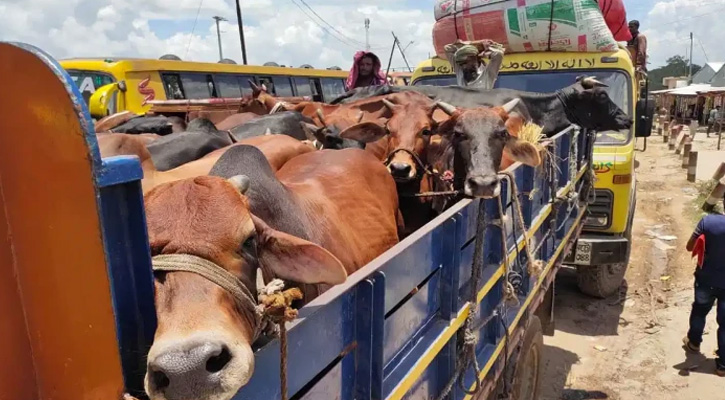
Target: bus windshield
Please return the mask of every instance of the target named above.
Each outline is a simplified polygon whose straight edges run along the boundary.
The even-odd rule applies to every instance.
[[[516,73],[500,74],[495,85],[496,88],[505,88],[533,92],[552,92],[571,85],[575,82],[577,77],[584,75],[593,76],[609,86],[606,90],[613,102],[629,115],[632,116],[633,112],[631,101],[631,83],[628,77],[624,72],[611,70],[596,70],[592,71],[552,71],[525,73]],[[628,142],[631,134],[631,130],[624,130],[620,131],[597,132],[597,144],[622,144]],[[438,76],[424,77],[416,81],[414,85],[426,85],[443,86],[456,85],[455,76]]]
[[[114,80],[110,75],[100,72],[81,70],[67,70],[68,73],[79,89],[87,105],[91,95],[99,88],[106,85],[114,82]]]

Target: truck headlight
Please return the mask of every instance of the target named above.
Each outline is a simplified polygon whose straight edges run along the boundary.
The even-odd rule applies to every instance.
[[[590,215],[588,216],[587,216],[585,221],[585,225],[592,227],[598,227],[603,228],[608,226],[609,222],[609,217],[606,215]]]

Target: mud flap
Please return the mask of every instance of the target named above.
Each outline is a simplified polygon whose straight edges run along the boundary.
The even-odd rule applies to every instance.
[[[543,334],[547,336],[553,336],[555,329],[555,317],[554,313],[555,307],[555,283],[556,279],[554,278],[545,294],[543,299],[536,312],[536,316],[538,316],[541,322]]]

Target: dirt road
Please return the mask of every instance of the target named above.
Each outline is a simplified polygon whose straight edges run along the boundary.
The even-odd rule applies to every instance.
[[[543,394],[542,399],[587,400],[592,399],[725,400],[725,379],[714,375],[714,351],[717,347],[715,333],[715,309],[711,312],[702,346],[703,356],[687,356],[682,347],[682,339],[686,333],[692,296],[693,272],[694,265],[685,250],[685,245],[699,217],[693,205],[697,192],[695,185],[686,181],[686,173],[680,166],[680,159],[667,149],[660,136],[652,136],[647,152],[637,152],[638,203],[634,224],[634,246],[625,284],[618,295],[603,300],[591,299],[578,292],[574,271],[564,270],[557,276],[556,331],[554,337],[545,337]],[[705,139],[701,132],[693,147],[701,149],[713,149],[717,139]]]

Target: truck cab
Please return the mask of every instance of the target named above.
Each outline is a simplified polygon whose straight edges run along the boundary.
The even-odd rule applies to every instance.
[[[646,102],[646,84],[641,75],[636,72],[629,52],[624,47],[610,53],[585,53],[541,52],[510,54],[506,55],[495,87],[513,89],[531,92],[552,92],[573,84],[578,76],[594,76],[600,81],[608,85],[607,91],[611,99],[636,121],[630,130],[597,132],[593,160],[593,171],[595,175],[595,189],[592,194],[584,230],[566,262],[577,266],[580,288],[584,293],[597,297],[605,297],[617,291],[625,274],[631,250],[631,233],[636,200],[635,157],[635,136],[648,136],[651,129],[652,106],[639,102],[640,96]],[[435,57],[420,63],[413,74],[411,85],[456,86],[456,78],[447,60]]]

